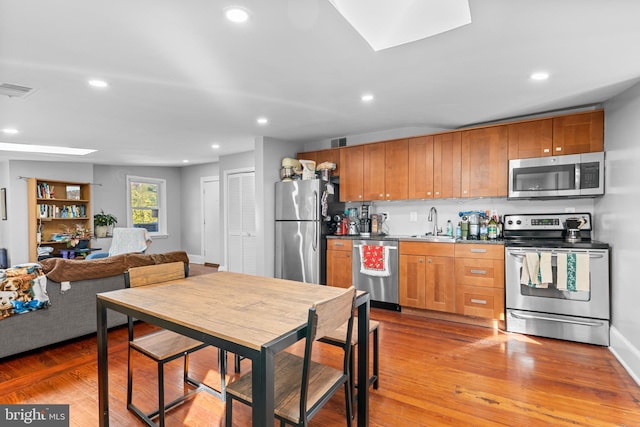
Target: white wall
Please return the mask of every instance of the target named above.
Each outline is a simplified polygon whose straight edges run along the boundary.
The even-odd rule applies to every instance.
[[[596,203],[596,219],[599,230],[599,238],[611,244],[612,329],[611,334],[611,349],[640,385],[640,315],[638,311],[640,302],[640,284],[638,280],[637,264],[640,259],[640,229],[637,216],[640,211],[640,113],[640,83],[605,103],[605,143],[606,157],[605,196]]]
[[[265,137],[258,137],[256,141],[255,157],[256,161],[256,206],[257,234],[258,238],[257,245],[258,249],[257,268],[257,274],[268,277],[274,277],[275,265],[275,205],[274,201],[275,193],[275,182],[280,181],[280,173],[281,161],[283,157],[296,157],[296,153],[304,150],[303,144],[283,141]]]
[[[126,176],[131,175],[161,179],[166,179],[167,207],[167,225],[168,235],[164,237],[154,237],[147,253],[159,253],[182,250],[181,230],[182,214],[181,203],[180,168],[176,167],[115,166],[103,165],[94,165],[92,182],[96,184],[93,188],[92,203],[93,212],[99,212],[102,208],[105,212],[114,214],[118,219],[117,227],[127,227],[126,196]],[[104,250],[108,250],[108,246],[102,246]],[[108,239],[104,243],[109,244]]]
[[[189,255],[191,260],[198,260],[203,263],[202,240],[203,227],[202,208],[201,177],[220,176],[219,166],[219,162],[190,166],[181,168],[181,206],[182,218],[181,231],[183,248]],[[220,254],[223,254],[222,235],[218,242]],[[220,211],[220,218],[224,217]]]

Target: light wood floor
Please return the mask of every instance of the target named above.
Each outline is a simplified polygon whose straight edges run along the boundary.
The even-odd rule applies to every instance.
[[[381,377],[379,390],[371,390],[370,424],[377,427],[404,426],[640,426],[640,389],[606,348],[506,333],[490,329],[428,319],[373,308],[371,317],[381,321],[380,334]],[[33,403],[70,404],[71,426],[96,426],[98,421],[96,344],[95,335],[0,361],[0,403]],[[111,426],[128,426],[143,425],[126,408],[126,328],[116,328],[109,333],[109,381]],[[168,426],[224,426],[224,405],[212,395],[200,392],[195,398],[170,412],[168,418]],[[156,366],[136,357],[134,399],[141,407],[150,409],[156,401]],[[190,362],[193,375],[213,385],[218,384],[216,352],[212,347],[193,354]],[[344,396],[341,392],[312,419],[311,426],[344,426]],[[180,362],[172,362],[167,369],[167,398],[176,397],[182,390]],[[339,355],[335,348],[320,343],[315,352],[327,363],[339,366]],[[234,426],[250,425],[250,409],[237,403],[234,407]],[[194,265],[191,274],[200,274],[213,270]],[[249,369],[249,362],[242,362],[243,373]],[[142,328],[152,330],[150,326],[142,324]],[[301,346],[296,345],[293,351],[300,351]]]

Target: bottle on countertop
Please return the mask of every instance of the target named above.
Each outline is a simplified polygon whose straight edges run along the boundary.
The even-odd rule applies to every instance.
[[[448,220],[446,228],[446,232],[447,236],[452,237],[453,237],[453,226],[451,220]]]
[[[495,216],[492,216],[488,224],[488,232],[487,236],[489,240],[493,240],[497,239],[498,235],[497,230],[497,224],[495,218]]]
[[[462,232],[461,223],[459,222],[456,228],[455,235],[456,239],[461,239],[462,237]]]

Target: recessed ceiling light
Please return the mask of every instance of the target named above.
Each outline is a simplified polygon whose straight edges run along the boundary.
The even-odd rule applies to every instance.
[[[261,125],[266,125],[268,123],[268,119],[264,117],[261,117],[257,119],[257,123]]]
[[[185,163],[189,163],[189,160],[185,159],[181,162]]]
[[[100,88],[105,88],[109,86],[109,85],[106,81],[98,79],[91,79],[93,80],[89,80],[89,85],[93,87]]]
[[[17,129],[13,128],[5,128],[1,130],[3,131],[2,132],[6,134],[13,135],[18,134],[19,132]]]
[[[96,151],[92,149],[82,149],[66,147],[34,145],[24,144],[4,143],[0,142],[0,150],[4,151],[25,152],[52,154],[81,155],[89,154]]]
[[[225,17],[230,21],[236,23],[243,23],[247,21],[249,17],[249,14],[247,10],[240,7],[235,6],[225,9]]]
[[[220,145],[216,143],[215,143],[211,145],[211,148],[214,149],[219,149],[220,147]]]
[[[373,100],[374,98],[375,97],[371,94],[366,94],[361,97],[361,100],[365,102],[369,102]]]
[[[545,72],[535,72],[530,75],[530,78],[533,80],[545,80],[549,78],[549,73]]]

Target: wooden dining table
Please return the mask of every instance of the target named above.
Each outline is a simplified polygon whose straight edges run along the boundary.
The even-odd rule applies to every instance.
[[[252,426],[272,426],[274,418],[274,355],[305,337],[308,311],[314,302],[339,295],[344,289],[230,272],[219,272],[171,281],[149,286],[123,289],[97,294],[97,331],[99,406],[100,426],[109,426],[108,359],[107,311],[111,309],[245,357],[251,360],[253,376]],[[368,326],[370,303],[368,292],[357,291],[356,299],[358,330],[358,361],[357,384],[368,384],[369,374]],[[368,387],[359,387],[358,391],[357,426],[368,426]]]

